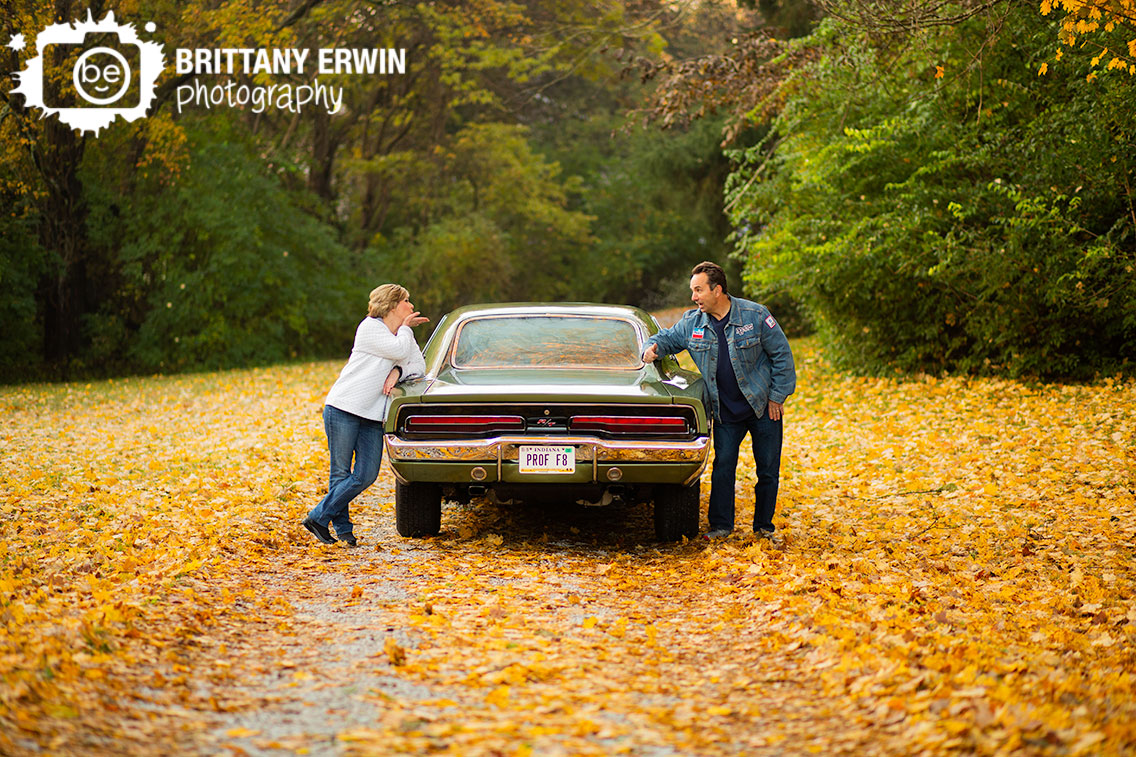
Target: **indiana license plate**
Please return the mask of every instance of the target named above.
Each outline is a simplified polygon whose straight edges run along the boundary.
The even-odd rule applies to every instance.
[[[521,446],[519,450],[519,470],[521,474],[538,473],[570,474],[575,472],[575,448],[571,446]]]

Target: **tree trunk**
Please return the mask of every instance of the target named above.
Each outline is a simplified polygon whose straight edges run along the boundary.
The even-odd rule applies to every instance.
[[[42,142],[35,152],[35,162],[44,182],[46,194],[41,212],[39,233],[41,244],[51,257],[48,269],[40,283],[38,300],[42,311],[44,330],[43,358],[61,379],[67,379],[73,360],[81,349],[81,316],[86,312],[87,213],[79,171],[87,139],[52,116],[42,122]],[[71,22],[73,6],[72,0],[55,0],[55,22]],[[97,0],[89,5],[94,18],[102,16],[103,2]],[[45,62],[48,65],[62,65],[64,52],[57,52],[58,60]]]
[[[313,115],[312,130],[312,159],[309,171],[308,185],[310,190],[330,205],[334,200],[332,181],[334,161],[338,145],[336,137],[332,132],[330,115],[317,109]]]
[[[40,240],[44,248],[54,259],[40,286],[40,302],[43,309],[44,335],[44,359],[66,380],[71,360],[81,348],[81,316],[86,311],[87,209],[78,172],[85,146],[85,140],[69,127],[49,118],[44,124],[44,146],[39,158],[40,167],[47,191],[41,213]]]

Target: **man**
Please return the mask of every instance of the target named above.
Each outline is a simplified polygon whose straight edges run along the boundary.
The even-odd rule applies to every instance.
[[[643,358],[646,362],[687,349],[706,381],[713,423],[714,458],[708,516],[709,523],[708,540],[727,536],[734,528],[736,468],[740,446],[747,432],[751,435],[757,478],[753,527],[757,536],[772,538],[781,456],[784,401],[795,390],[795,369],[790,347],[783,331],[765,306],[729,295],[724,269],[713,262],[703,262],[694,267],[690,282],[691,298],[698,308],[687,311],[678,323],[648,339]]]

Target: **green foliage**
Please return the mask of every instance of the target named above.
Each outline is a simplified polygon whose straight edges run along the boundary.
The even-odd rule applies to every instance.
[[[757,7],[771,26],[790,37],[797,37],[805,35],[814,26],[820,15],[820,11],[817,5],[806,0],[740,0],[739,4],[743,7]]]
[[[169,371],[265,363],[348,349],[351,324],[365,313],[364,303],[369,280],[353,263],[353,256],[338,243],[332,230],[300,209],[300,198],[288,195],[245,145],[207,140],[193,150],[189,169],[173,189],[140,186],[128,197],[92,191],[92,238],[111,247],[118,278],[116,291],[86,323],[92,364],[116,365],[121,369]]]
[[[597,241],[582,253],[572,272],[574,296],[583,299],[641,304],[651,307],[688,303],[687,284],[691,267],[704,259],[724,261],[729,250],[724,241],[728,231],[722,211],[722,187],[729,167],[719,148],[721,121],[713,119],[698,120],[687,129],[660,130],[622,130],[622,118],[598,114],[590,118],[562,122],[542,133],[544,147],[564,165],[567,172],[580,177],[580,190],[573,200],[578,208],[594,218],[591,229]]]
[[[422,191],[430,191],[429,199],[421,204],[430,212],[424,224],[414,230],[407,229],[393,241],[382,246],[379,253],[387,268],[406,283],[420,308],[434,313],[479,300],[557,299],[567,296],[577,259],[591,241],[588,215],[567,208],[569,195],[576,187],[576,181],[560,177],[560,167],[543,159],[530,146],[525,127],[502,124],[470,124],[437,151],[439,159],[432,167]]]
[[[739,252],[745,257],[747,281],[756,288],[788,292],[818,317],[843,362],[864,371],[970,371],[1053,377],[1090,377],[1097,373],[1133,369],[1129,356],[1136,353],[1136,203],[1129,181],[1136,117],[1122,102],[1126,94],[1120,79],[1085,81],[1037,77],[1036,59],[1049,39],[1043,22],[1016,13],[978,71],[964,69],[986,29],[975,22],[926,38],[893,58],[880,55],[858,35],[832,20],[824,23],[814,39],[824,44],[824,58],[788,86],[789,97],[769,143],[734,154],[739,164],[730,186]],[[953,73],[936,82],[934,62]],[[928,49],[938,50],[938,61],[927,61]]]
[[[3,332],[0,336],[0,377],[5,379],[36,373],[39,368],[39,356],[42,343],[42,324],[38,317],[35,295],[39,280],[48,266],[48,258],[35,238],[33,225],[26,219],[18,216],[13,208],[12,215],[0,219],[0,323],[4,324]]]
[[[432,315],[473,301],[542,300],[580,300],[622,302],[657,306],[688,303],[687,283],[691,266],[704,259],[727,259],[721,189],[728,167],[719,146],[721,122],[701,121],[684,131],[622,130],[623,118],[600,113],[533,130],[502,124],[471,124],[437,149],[435,160],[404,176],[396,233],[375,242],[382,268],[410,286],[416,305]]]

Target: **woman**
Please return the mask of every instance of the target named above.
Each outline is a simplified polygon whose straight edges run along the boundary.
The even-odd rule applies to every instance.
[[[348,511],[348,504],[376,480],[381,461],[384,423],[390,402],[390,395],[400,377],[424,373],[426,363],[410,329],[430,320],[415,311],[406,289],[396,284],[384,284],[370,292],[368,316],[359,324],[350,358],[326,398],[323,415],[330,455],[329,492],[301,523],[324,544],[336,542],[327,526],[334,525],[336,537],[351,546],[357,545]]]

